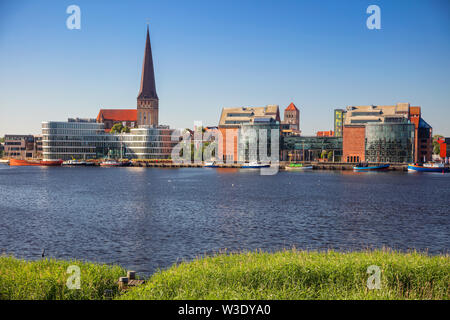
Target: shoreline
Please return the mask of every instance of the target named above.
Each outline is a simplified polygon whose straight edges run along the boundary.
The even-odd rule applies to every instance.
[[[204,162],[196,163],[175,163],[169,160],[135,160],[133,158],[127,166],[132,167],[155,168],[186,168],[225,169],[242,169],[243,163],[217,163],[217,167],[209,168],[204,166]],[[303,164],[303,166],[311,166],[313,170],[322,170],[343,171],[354,170],[353,167],[358,163],[336,162],[319,162],[321,161],[303,162],[300,161],[295,163]],[[383,171],[401,171],[408,172],[408,163],[396,163],[374,162],[369,164],[373,166],[388,165],[390,166]],[[291,163],[287,161],[279,161],[279,170],[288,171],[286,168]],[[93,159],[87,161],[93,164],[92,166],[100,166],[100,164],[103,160]],[[4,158],[0,159],[0,164],[8,165],[9,159]],[[445,164],[444,166],[447,170],[450,169],[450,164]],[[77,167],[75,166],[67,165],[64,167]]]
[[[0,299],[26,299],[49,300],[59,299],[78,300],[128,299],[132,300],[149,299],[154,300],[191,299],[280,299],[284,300],[301,299],[449,299],[450,259],[448,253],[432,256],[424,252],[411,251],[405,253],[388,249],[341,252],[332,250],[322,251],[307,251],[294,249],[271,252],[258,251],[231,253],[223,252],[212,255],[201,256],[189,261],[182,261],[162,270],[157,271],[147,278],[144,283],[134,287],[121,287],[118,282],[119,278],[127,276],[127,270],[121,266],[109,265],[71,260],[44,259],[32,261],[8,257],[0,257]],[[70,276],[65,270],[72,265],[80,266],[81,285],[79,290],[67,289],[66,284]],[[370,268],[379,270],[380,288],[370,288]]]

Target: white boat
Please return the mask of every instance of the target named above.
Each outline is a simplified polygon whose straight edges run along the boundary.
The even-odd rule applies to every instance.
[[[105,167],[117,167],[130,166],[131,164],[132,163],[128,160],[124,159],[115,160],[113,159],[109,159],[100,163],[100,166]]]
[[[285,170],[290,171],[298,171],[313,170],[313,166],[304,166],[301,164],[290,164],[290,165],[285,167]]]
[[[270,167],[270,164],[262,164],[255,161],[251,161],[253,162],[245,163],[240,167],[244,169],[250,169],[248,168],[254,169]]]
[[[215,161],[208,161],[204,163],[203,167],[212,168],[217,168],[219,167],[216,163]]]
[[[67,166],[75,166],[86,165],[86,162],[82,160],[81,160],[71,159],[73,160],[68,160],[63,162],[62,165]]]
[[[0,159],[0,164],[9,164],[9,160],[7,159]]]
[[[448,167],[447,167],[442,163],[426,163],[422,165],[420,164],[413,163],[408,165],[408,171],[411,172],[442,172],[442,173],[450,171]]]
[[[118,161],[114,160],[107,160],[102,162],[101,161],[100,166],[105,167],[117,167],[122,166],[122,163]]]

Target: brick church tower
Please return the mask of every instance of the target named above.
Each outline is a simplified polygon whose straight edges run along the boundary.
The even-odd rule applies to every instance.
[[[300,118],[300,113],[298,109],[294,104],[295,103],[292,103],[285,109],[284,114],[284,119],[283,123],[290,126],[289,127],[289,128],[295,131],[300,131],[300,121],[299,116]]]
[[[156,91],[154,70],[148,25],[147,26],[147,32],[145,50],[142,71],[140,89],[137,99],[137,125],[158,125],[159,101]]]

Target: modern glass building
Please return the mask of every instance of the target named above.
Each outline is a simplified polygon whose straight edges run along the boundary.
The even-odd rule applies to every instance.
[[[166,126],[140,126],[139,128],[131,129],[129,134],[121,134],[119,136],[125,149],[125,157],[132,159],[170,159],[171,154],[173,147],[179,142],[175,141],[171,141],[171,137],[173,130]]]
[[[76,121],[60,122],[52,121],[42,123],[42,137],[43,159],[60,159],[64,160],[77,159],[121,158],[138,159],[169,159],[173,147],[178,141],[171,141],[171,135],[173,130],[166,126],[143,126],[135,129],[131,129],[130,133],[117,134],[105,133],[103,123],[96,123],[89,120],[85,121],[78,120]]]
[[[271,155],[272,142],[271,140],[272,128],[278,132],[278,140],[279,138],[280,123],[272,118],[266,117],[262,118],[254,118],[251,123],[241,123],[238,133],[238,161],[241,162],[262,161],[260,154],[263,150],[258,151],[262,142],[265,142],[260,140],[260,133],[266,134],[266,147],[267,157],[275,157]]]
[[[281,147],[282,151],[282,161],[314,161],[319,159],[323,151],[331,152],[332,156],[332,160],[337,161],[341,160],[343,138],[341,137],[306,136],[286,136],[282,138],[282,143]]]
[[[414,157],[414,133],[415,129],[414,124],[410,123],[374,123],[365,125],[365,161],[371,162],[409,163],[413,161]]]

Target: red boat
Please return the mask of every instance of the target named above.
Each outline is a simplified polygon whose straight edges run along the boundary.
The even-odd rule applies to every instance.
[[[61,165],[63,161],[61,160],[30,160],[14,159],[10,159],[9,165],[12,166],[59,166]]]
[[[9,164],[11,166],[40,166],[41,164],[39,160],[27,160],[15,159],[11,158]]]
[[[41,165],[46,166],[61,166],[61,165],[63,162],[63,160],[41,160],[40,163]]]

